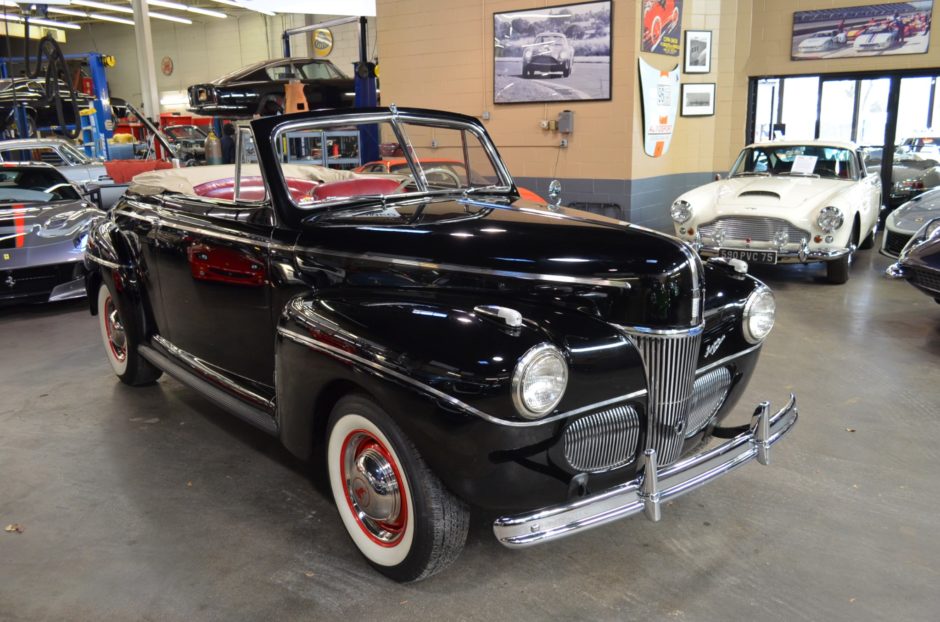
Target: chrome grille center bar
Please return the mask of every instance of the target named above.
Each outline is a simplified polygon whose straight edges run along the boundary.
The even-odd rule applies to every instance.
[[[669,465],[679,458],[685,438],[692,401],[693,387],[704,325],[700,325],[690,329],[676,330],[659,330],[636,327],[619,327],[635,345],[643,363],[648,387],[647,428],[645,449],[654,449],[661,465]]]

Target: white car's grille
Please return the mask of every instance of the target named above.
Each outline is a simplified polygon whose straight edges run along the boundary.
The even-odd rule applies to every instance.
[[[734,240],[747,240],[765,242],[772,242],[776,240],[775,235],[779,233],[785,233],[787,237],[786,243],[799,243],[804,239],[808,241],[812,238],[810,233],[783,219],[767,217],[743,217],[723,217],[699,226],[699,232],[703,238]]]

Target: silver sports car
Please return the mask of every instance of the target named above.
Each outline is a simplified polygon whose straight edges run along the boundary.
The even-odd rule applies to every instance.
[[[27,162],[31,161],[44,162],[54,166],[70,181],[74,182],[85,191],[100,188],[102,209],[110,209],[126,190],[126,184],[116,184],[109,175],[103,162],[90,158],[82,151],[68,141],[58,138],[29,138],[0,141],[0,162]]]
[[[63,300],[85,296],[83,256],[87,234],[93,219],[103,213],[83,197],[78,188],[51,165],[43,163],[5,163],[0,166],[0,303]]]

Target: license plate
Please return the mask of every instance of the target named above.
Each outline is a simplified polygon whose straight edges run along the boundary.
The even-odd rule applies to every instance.
[[[777,264],[777,253],[773,251],[747,250],[729,249],[719,249],[719,256],[731,259],[739,259],[749,263],[766,264]]]

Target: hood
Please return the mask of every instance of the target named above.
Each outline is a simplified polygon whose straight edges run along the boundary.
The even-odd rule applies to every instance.
[[[856,44],[861,44],[882,43],[888,41],[892,38],[892,33],[886,32],[879,32],[877,33],[866,33],[858,36],[856,40]]]
[[[940,188],[925,193],[904,204],[889,215],[893,229],[912,234],[933,218],[940,218]]]
[[[530,296],[533,302],[577,308],[615,323],[661,327],[687,327],[701,322],[701,302],[692,292],[699,288],[703,265],[689,246],[676,238],[618,221],[564,208],[554,211],[535,203],[492,198],[488,200],[436,200],[423,204],[401,204],[358,214],[348,211],[309,222],[298,244],[303,250],[297,256],[303,270],[315,265],[333,279],[340,274],[349,284],[379,287],[416,287],[489,290],[496,299],[505,293]]]
[[[776,177],[743,177],[733,178],[714,183],[715,204],[719,212],[725,209],[755,208],[768,209],[780,208],[795,209],[806,209],[826,202],[835,195],[844,190],[849,182],[843,180],[808,177],[774,176]]]

